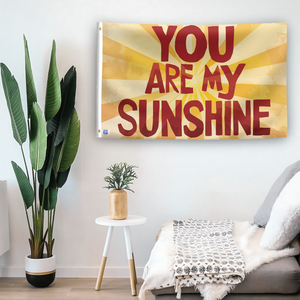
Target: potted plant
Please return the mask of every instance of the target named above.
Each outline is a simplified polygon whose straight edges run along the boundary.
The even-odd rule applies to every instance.
[[[138,168],[135,166],[129,164],[120,162],[122,163],[116,163],[107,168],[108,171],[110,171],[110,176],[107,176],[103,179],[109,184],[103,188],[113,189],[109,195],[109,209],[111,218],[117,220],[126,219],[128,215],[127,194],[126,190],[130,190],[128,191],[135,192],[129,187],[133,182],[133,180],[138,178],[133,168]]]
[[[31,66],[27,42],[24,35],[26,85],[27,107],[27,123],[23,111],[18,83],[5,64],[0,63],[2,83],[11,121],[14,139],[20,144],[25,170],[12,160],[13,167],[24,203],[26,217],[29,233],[30,255],[25,260],[26,278],[31,285],[42,287],[51,284],[55,277],[55,255],[53,255],[53,248],[54,242],[53,233],[58,191],[66,182],[71,166],[77,153],[80,137],[80,122],[75,107],[76,77],[76,69],[72,66],[60,82],[56,64],[56,44],[53,40],[47,83],[44,114],[38,104]],[[27,163],[23,149],[23,145],[27,138],[27,131],[29,136],[29,141],[31,169]],[[41,266],[46,263],[46,270]]]

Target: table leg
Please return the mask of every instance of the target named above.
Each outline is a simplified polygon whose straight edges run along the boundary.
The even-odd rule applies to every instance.
[[[134,270],[134,274],[135,282],[137,285],[137,280],[136,269],[134,256],[132,243],[131,241],[131,247],[132,255]],[[128,230],[130,234],[130,227],[128,227]]]
[[[124,226],[124,233],[126,246],[128,261],[130,274],[130,278],[131,290],[133,296],[135,296],[137,295],[136,288],[136,274],[134,262],[133,257],[132,245],[131,244],[130,231],[129,226]]]
[[[132,255],[134,270],[134,271],[135,284],[137,284],[137,277],[136,272],[135,261],[133,252],[132,251]]]
[[[108,254],[108,251],[114,227],[110,226],[107,233],[106,240],[103,252],[103,255],[99,272],[95,288],[96,291],[100,290],[101,285],[103,277],[105,267]]]

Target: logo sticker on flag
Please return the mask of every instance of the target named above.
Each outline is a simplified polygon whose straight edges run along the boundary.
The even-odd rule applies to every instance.
[[[108,138],[152,139],[246,139],[287,137],[286,61],[287,51],[287,23],[242,24],[238,25],[155,25],[143,24],[99,23],[98,51],[97,124],[97,133],[99,137]]]

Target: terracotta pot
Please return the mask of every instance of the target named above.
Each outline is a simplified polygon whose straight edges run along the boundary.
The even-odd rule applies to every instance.
[[[109,195],[109,204],[110,218],[115,220],[119,220],[126,219],[128,215],[127,196],[127,192],[124,190],[112,190]]]
[[[46,287],[50,285],[54,280],[55,279],[56,267],[56,256],[54,255],[51,257],[47,258],[45,254],[44,253],[44,258],[38,259],[33,259],[28,256],[25,257],[25,268],[26,278],[28,282],[29,283],[35,287]]]

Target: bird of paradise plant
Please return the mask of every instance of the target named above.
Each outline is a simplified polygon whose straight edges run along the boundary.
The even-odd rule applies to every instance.
[[[11,124],[14,138],[20,146],[24,163],[25,171],[16,163],[12,161],[13,168],[23,200],[29,232],[29,241],[31,252],[31,258],[42,258],[45,245],[47,252],[47,257],[51,257],[54,243],[53,233],[58,191],[66,182],[70,169],[78,150],[80,135],[80,122],[75,107],[76,79],[76,69],[72,66],[60,82],[56,62],[56,44],[53,40],[47,83],[44,114],[37,102],[37,95],[35,87],[29,54],[27,41],[24,35],[27,112],[27,123],[23,111],[18,83],[5,64],[0,63],[2,84],[11,120]],[[24,152],[23,145],[27,138],[27,131],[29,135],[29,142],[31,169],[29,169]]]

